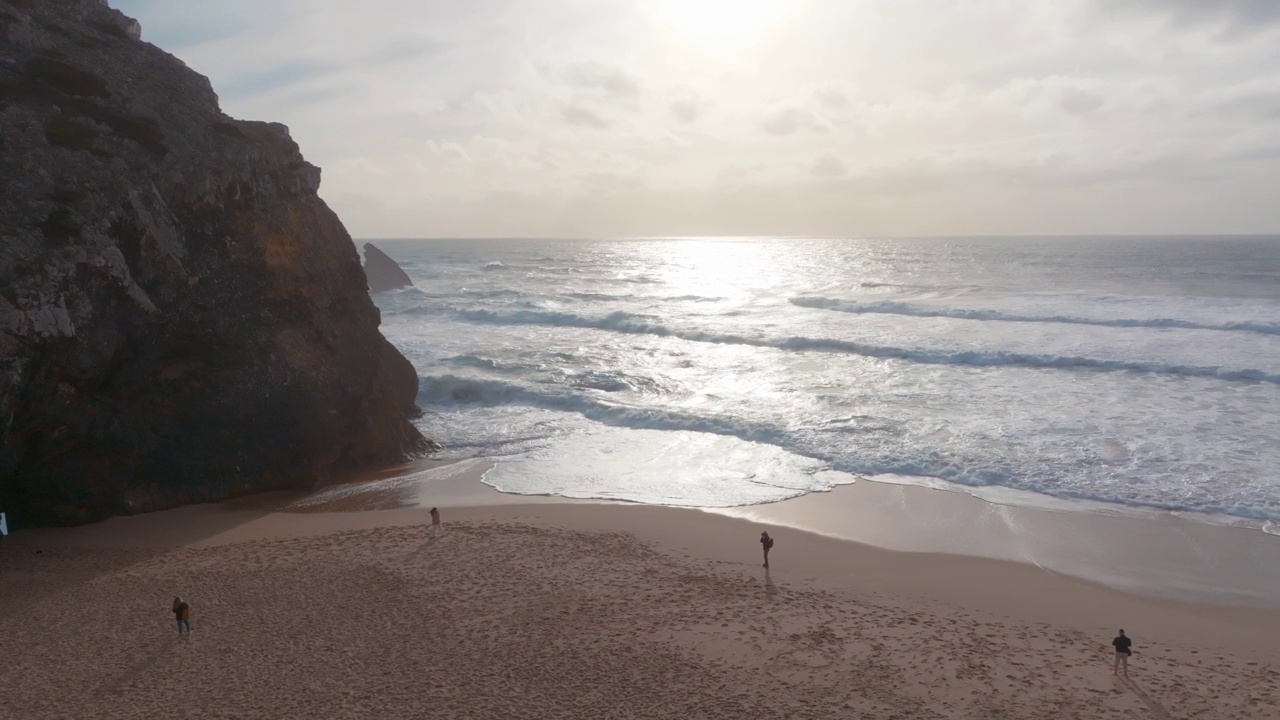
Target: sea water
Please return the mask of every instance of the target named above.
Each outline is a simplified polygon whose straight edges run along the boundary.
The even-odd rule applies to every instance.
[[[1004,488],[1058,498],[1219,514],[1264,521],[1280,520],[1280,239],[1276,238],[1115,238],[504,240],[378,241],[411,275],[417,287],[378,295],[385,335],[415,364],[420,377],[421,431],[446,446],[443,456],[496,458],[484,481],[501,491],[700,507],[725,507],[772,502],[883,474],[989,493]]]

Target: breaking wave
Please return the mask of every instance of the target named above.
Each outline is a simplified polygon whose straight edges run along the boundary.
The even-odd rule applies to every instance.
[[[922,446],[904,456],[880,453],[869,447],[865,454],[849,455],[849,445],[842,442],[837,450],[804,431],[746,419],[651,406],[639,407],[606,401],[554,383],[527,386],[505,380],[445,374],[421,377],[418,402],[428,408],[446,410],[466,405],[491,407],[514,405],[575,414],[601,424],[619,428],[710,433],[768,445],[826,464],[832,470],[865,476],[896,475],[936,478],[972,487],[1001,486],[1067,497],[1178,511],[1218,512],[1262,520],[1279,518],[1280,507],[1274,505],[1246,506],[1228,504],[1216,496],[1187,496],[1175,500],[1137,489],[1119,498],[1111,491],[1073,490],[1054,481],[1050,473],[996,464],[989,467],[967,467],[933,448]],[[736,504],[730,497],[725,504]]]
[[[673,327],[636,315],[620,311],[601,316],[586,316],[573,313],[537,310],[463,310],[456,314],[469,322],[509,325],[536,325],[596,329],[622,333],[672,337],[688,341],[773,348],[781,350],[839,353],[933,365],[981,367],[1020,367],[1042,369],[1081,370],[1142,373],[1209,378],[1222,380],[1263,382],[1280,385],[1280,375],[1257,369],[1201,365],[1173,364],[1081,356],[1038,354],[1007,351],[973,350],[940,350],[879,345],[831,338],[791,337],[756,337]]]
[[[936,317],[995,322],[1022,322],[1075,324],[1127,328],[1148,328],[1241,331],[1275,335],[1280,335],[1280,324],[1248,321],[1217,323],[1168,318],[1097,318],[1063,315],[1026,315],[989,309],[953,308],[887,301],[861,302],[831,298],[802,296],[790,299],[791,304],[801,307],[859,314],[890,314],[919,317]]]

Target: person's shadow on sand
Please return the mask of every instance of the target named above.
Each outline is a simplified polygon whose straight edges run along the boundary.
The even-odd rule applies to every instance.
[[[764,570],[764,585],[766,596],[772,596],[777,593],[777,589],[771,577],[770,569],[766,567]]]
[[[175,636],[168,639],[155,646],[150,652],[129,668],[118,678],[113,682],[101,688],[97,694],[104,695],[117,693],[124,686],[136,679],[162,659],[173,648],[182,640]]]
[[[433,545],[441,539],[441,536],[427,538],[428,539],[414,550],[409,553],[409,557],[414,557],[425,553]]]
[[[1167,712],[1159,702],[1152,698],[1139,686],[1130,678],[1126,676],[1122,677],[1118,675],[1117,679],[1139,698],[1147,707],[1157,720],[1173,720],[1171,715]]]

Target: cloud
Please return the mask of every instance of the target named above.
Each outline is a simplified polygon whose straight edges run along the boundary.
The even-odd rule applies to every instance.
[[[1210,96],[1208,112],[1222,117],[1269,123],[1280,118],[1280,76],[1243,83],[1216,91]]]
[[[687,124],[695,122],[700,117],[700,108],[697,102],[692,100],[678,100],[673,102],[669,106],[669,110],[671,114],[678,122]]]
[[[1085,115],[1097,111],[1105,104],[1104,98],[1098,94],[1074,88],[1069,88],[1063,91],[1059,99],[1059,105],[1062,110],[1072,115]]]
[[[375,67],[414,60],[440,52],[447,47],[444,43],[437,39],[428,36],[416,35],[411,35],[394,39],[376,48],[365,56],[362,64],[371,67]]]
[[[822,107],[828,110],[842,110],[849,105],[849,95],[847,91],[837,83],[827,83],[817,88],[814,92],[814,98]]]
[[[301,112],[313,106],[319,106],[323,108],[326,103],[340,102],[349,97],[352,90],[352,86],[339,83],[328,87],[307,88],[305,84],[292,85],[281,89],[281,93],[271,99],[288,103],[296,112]]]
[[[815,161],[810,170],[811,174],[820,178],[832,178],[841,177],[847,174],[847,169],[844,163],[837,157],[833,154],[827,153],[821,156]]]
[[[1269,163],[1280,159],[1280,145],[1270,147],[1266,147],[1235,152],[1224,155],[1221,159],[1234,163],[1260,163],[1265,162]]]
[[[331,64],[304,60],[297,60],[284,62],[267,68],[240,72],[221,84],[217,89],[223,100],[236,100],[287,87],[337,72],[338,68]]]
[[[1088,161],[1062,155],[1044,157],[1000,160],[980,158],[960,158],[952,160],[933,158],[914,158],[870,168],[858,175],[846,177],[839,185],[847,190],[859,193],[917,197],[968,192],[978,189],[1001,189],[1039,192],[1048,197],[1065,192],[1145,184],[1151,177],[1158,177],[1163,181],[1205,183],[1222,179],[1222,173],[1210,171],[1195,157],[1160,155],[1134,160]]]
[[[642,178],[635,176],[622,175],[610,172],[593,172],[580,175],[578,179],[582,187],[588,190],[589,194],[597,196],[602,195],[615,195],[630,192],[634,192],[643,188],[644,182]]]
[[[1280,119],[1280,92],[1275,92],[1238,98],[1218,106],[1218,110],[1225,114],[1260,122],[1273,122]]]
[[[551,73],[549,79],[553,82],[558,80],[570,89],[570,100],[560,107],[558,113],[560,119],[565,122],[598,130],[608,130],[616,125],[610,115],[616,115],[623,109],[635,111],[641,92],[640,85],[634,78],[623,71],[597,62],[578,62],[564,68],[558,73]],[[564,94],[551,87],[547,91],[552,94]],[[548,72],[544,66],[542,73]]]
[[[1280,44],[1263,33],[1280,32],[1280,1],[1064,0],[1060,3],[807,0],[728,55],[694,41],[646,2],[349,0],[111,0],[140,18],[145,36],[211,79],[230,115],[286,123],[309,160],[325,168],[324,193],[355,235],[429,235],[879,232],[889,234],[978,232],[1154,231],[1180,226],[1228,231],[1280,230],[1280,208],[1264,191],[1280,185]]]
[[[606,95],[633,98],[640,96],[640,86],[637,80],[621,70],[611,68],[595,63],[577,63],[567,68],[564,72],[565,79],[572,86],[583,90],[598,91]]]
[[[767,179],[767,167],[762,163],[757,162],[751,163],[740,163],[734,162],[720,169],[716,175],[715,186],[720,189],[731,189],[749,186],[758,185]]]
[[[143,39],[153,42],[160,41],[171,51],[195,47],[234,37],[253,29],[255,16],[272,22],[278,13],[260,10],[254,0],[223,0],[219,3],[184,4],[160,2],[153,0],[112,0],[111,6],[132,17],[143,17]]]
[[[778,136],[791,135],[802,129],[823,133],[830,129],[811,112],[803,108],[791,107],[786,107],[766,118],[761,124],[761,129],[766,133]]]
[[[1235,34],[1250,34],[1268,31],[1280,24],[1280,3],[1273,0],[1096,0],[1100,11],[1108,13],[1118,11],[1139,12],[1159,17],[1180,27],[1227,30]]]
[[[430,154],[444,158],[461,160],[465,162],[471,162],[471,158],[465,149],[459,144],[455,142],[439,142],[431,140],[426,143],[426,148]]]
[[[584,126],[598,130],[608,129],[612,123],[590,109],[579,104],[572,103],[562,108],[560,114],[561,119],[571,124]]]

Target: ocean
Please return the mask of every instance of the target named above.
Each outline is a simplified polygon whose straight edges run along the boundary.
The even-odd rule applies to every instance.
[[[417,287],[378,295],[385,335],[417,366],[422,432],[445,445],[445,458],[487,457],[498,461],[483,480],[503,492],[699,507],[729,507],[773,502],[854,482],[889,479],[974,492],[1024,491],[1039,496],[1246,518],[1272,526],[1280,517],[1280,238],[1122,238],[462,240],[373,241],[406,269]]]

